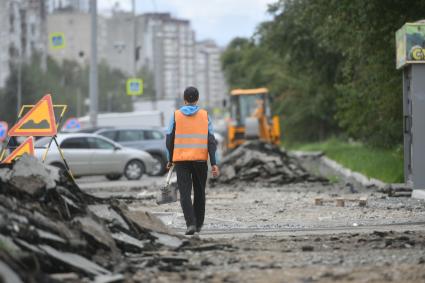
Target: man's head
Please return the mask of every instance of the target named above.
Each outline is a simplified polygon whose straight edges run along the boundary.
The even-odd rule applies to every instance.
[[[196,104],[199,98],[199,94],[198,90],[194,87],[187,87],[184,92],[184,98],[185,104]]]

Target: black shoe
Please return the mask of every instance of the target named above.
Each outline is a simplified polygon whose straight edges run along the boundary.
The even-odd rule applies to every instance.
[[[202,226],[200,227],[196,227],[196,232],[199,233],[201,232]]]
[[[185,233],[185,235],[193,235],[196,231],[196,227],[193,225],[192,225],[188,227]]]

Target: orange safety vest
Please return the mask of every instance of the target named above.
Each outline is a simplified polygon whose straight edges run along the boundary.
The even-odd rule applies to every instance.
[[[175,113],[175,135],[173,155],[173,161],[204,161],[208,160],[208,115],[207,111],[200,109],[197,113],[191,116],[185,116],[179,109]]]

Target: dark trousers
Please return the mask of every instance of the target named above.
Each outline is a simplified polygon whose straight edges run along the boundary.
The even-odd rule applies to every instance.
[[[175,167],[177,175],[177,182],[180,195],[180,201],[187,226],[195,225],[197,227],[202,227],[205,215],[205,191],[208,167],[207,162],[193,161],[186,162],[178,162]],[[192,205],[191,196],[192,186],[194,191],[194,201]]]

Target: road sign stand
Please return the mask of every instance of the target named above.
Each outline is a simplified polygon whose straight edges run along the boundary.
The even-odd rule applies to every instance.
[[[56,138],[57,136],[58,135],[53,135],[55,136],[52,136],[42,158],[42,163],[44,163],[46,159],[52,143],[54,141],[57,147],[61,157],[62,161],[64,162],[65,168],[67,172],[70,176],[73,182],[75,183],[75,179],[69,166],[68,163],[65,158],[62,150]],[[65,113],[67,109],[67,105],[53,105],[54,108],[62,108],[61,112],[59,116],[59,120],[57,124],[56,125],[58,131],[60,127]],[[29,105],[32,106],[33,108],[33,105]]]
[[[58,131],[63,119],[65,113],[67,109],[67,105],[53,105],[54,108],[62,108],[61,112],[59,116],[59,120],[57,124],[56,125]],[[55,139],[57,145],[56,136],[57,135],[54,135],[49,142],[48,146],[47,146],[46,150],[43,155],[42,159],[42,163],[44,163],[51,146],[53,139]],[[34,105],[25,105],[28,107],[34,107]],[[59,146],[58,145],[58,149],[61,153],[61,150]],[[64,159],[63,157],[62,159]],[[65,164],[65,161],[64,162]]]
[[[53,141],[54,141],[57,147],[66,170],[69,175],[75,184],[75,179],[72,173],[68,163],[66,160],[62,150],[59,145],[59,144],[56,138],[57,136],[55,133],[51,138],[42,158],[42,163],[44,163],[46,159],[51,146]],[[52,105],[53,109],[59,109],[60,111],[58,117],[58,121],[55,126],[57,132],[62,122],[63,118],[68,106],[66,105]],[[16,124],[26,111],[26,113],[35,107],[35,105],[23,105],[19,111],[17,121],[14,123]],[[6,145],[2,151],[0,155],[0,161],[2,161],[4,157],[6,151],[9,147],[11,136],[8,135]]]
[[[60,147],[58,142],[57,141],[56,136],[51,139],[55,142],[55,143],[57,147],[61,157],[62,161],[63,161],[66,168],[67,173],[69,174],[73,182],[75,183],[75,179],[69,166],[66,160],[62,150]]]
[[[59,108],[61,112],[60,111],[59,117],[59,121],[56,125],[57,129],[59,129],[59,127],[63,119],[63,118],[68,106],[66,105],[53,105],[53,108]],[[29,110],[35,106],[36,105],[22,105],[22,106],[18,114],[18,116],[14,124],[16,124],[19,120],[24,114],[25,110],[27,109]],[[3,160],[6,150],[10,148],[9,146],[11,137],[9,134],[6,140],[5,146],[0,155],[0,161]],[[44,164],[45,157],[47,156],[47,152],[49,150],[46,150],[46,151],[43,155],[43,159],[42,161]],[[49,143],[48,148],[50,148],[52,141],[52,139]]]
[[[1,163],[5,163],[6,164],[11,163],[16,159],[20,157],[24,154],[34,155],[34,137],[30,136],[3,160],[2,161]]]

